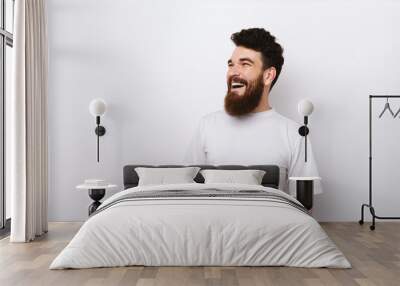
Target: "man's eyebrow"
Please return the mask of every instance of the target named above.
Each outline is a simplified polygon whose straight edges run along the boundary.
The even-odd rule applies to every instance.
[[[254,64],[254,61],[247,57],[243,58],[240,58],[239,61],[242,62],[247,61]]]
[[[243,58],[240,58],[239,61],[242,62],[248,61],[249,62],[253,64],[254,64],[254,61],[251,59],[247,57]],[[234,62],[230,59],[226,62],[229,64],[233,63]]]

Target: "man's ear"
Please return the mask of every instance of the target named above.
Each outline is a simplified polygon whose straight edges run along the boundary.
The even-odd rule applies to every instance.
[[[275,79],[276,75],[276,71],[275,67],[271,67],[267,69],[263,72],[263,78],[264,84],[265,86],[269,86],[271,85],[273,80]]]

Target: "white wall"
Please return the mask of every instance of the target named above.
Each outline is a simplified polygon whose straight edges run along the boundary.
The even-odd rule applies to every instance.
[[[50,70],[49,103],[50,183],[49,198],[49,219],[53,221],[84,220],[87,215],[87,206],[91,203],[86,192],[75,190],[75,186],[86,178],[104,178],[122,186],[122,166],[129,163],[147,163],[151,164],[180,163],[195,126],[203,114],[222,108],[226,85],[225,80],[226,62],[234,48],[229,35],[247,27],[264,27],[276,36],[285,49],[285,64],[280,78],[271,95],[273,106],[281,113],[300,122],[296,109],[298,100],[307,97],[315,103],[316,108],[310,119],[313,145],[323,182],[325,193],[316,197],[314,216],[322,221],[358,220],[360,204],[368,199],[368,94],[400,93],[400,19],[398,15],[400,5],[394,1],[339,0],[321,1],[314,0],[294,1],[198,1],[48,0]],[[378,215],[399,215],[400,192],[398,175],[400,154],[398,149],[400,119],[388,119],[377,122],[380,128],[374,140],[376,154],[375,199]],[[89,101],[97,97],[105,98],[110,107],[103,121],[108,133],[101,139],[101,163],[96,162],[96,139],[94,133],[95,121],[88,112]],[[376,114],[383,106],[383,102],[377,105]]]

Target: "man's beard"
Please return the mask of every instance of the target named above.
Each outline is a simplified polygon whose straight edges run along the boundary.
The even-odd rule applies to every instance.
[[[245,93],[241,96],[234,92],[232,92],[232,79],[229,79],[228,86],[228,90],[224,100],[225,104],[225,109],[227,113],[233,116],[238,116],[247,114],[253,111],[258,105],[262,97],[264,88],[263,79],[262,73],[257,79],[253,81],[248,83],[245,88]]]

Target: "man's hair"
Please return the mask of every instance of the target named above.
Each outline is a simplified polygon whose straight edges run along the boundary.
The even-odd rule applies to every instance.
[[[231,39],[236,46],[240,46],[251,49],[256,51],[261,52],[262,56],[263,66],[263,71],[271,67],[275,67],[276,71],[276,76],[271,85],[271,90],[279,76],[284,62],[283,53],[283,49],[280,44],[275,41],[275,37],[263,28],[251,28],[249,29],[244,29],[231,35]]]

